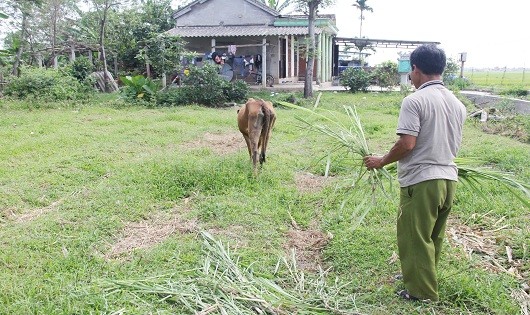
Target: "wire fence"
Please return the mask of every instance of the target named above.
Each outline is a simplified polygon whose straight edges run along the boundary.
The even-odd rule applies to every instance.
[[[474,85],[479,86],[502,87],[508,88],[511,87],[518,87],[528,89],[530,90],[530,69],[525,68],[516,70],[512,70],[505,68],[489,70],[479,69],[478,71],[472,68],[464,71],[464,76]]]

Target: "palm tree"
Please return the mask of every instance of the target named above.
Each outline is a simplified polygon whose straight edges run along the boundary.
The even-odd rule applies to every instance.
[[[261,0],[261,2],[265,4],[271,8],[279,12],[280,12],[286,8],[290,5],[292,1],[290,0],[282,0],[284,1],[278,0]]]
[[[364,11],[374,12],[373,11],[373,9],[369,6],[366,4],[367,0],[356,0],[353,6],[359,9],[361,13],[360,14],[360,27],[359,38],[362,38],[362,26],[364,18]]]

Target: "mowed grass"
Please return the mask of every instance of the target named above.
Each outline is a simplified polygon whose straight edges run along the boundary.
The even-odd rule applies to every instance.
[[[271,279],[278,259],[289,255],[289,236],[295,220],[297,229],[321,231],[333,235],[318,257],[306,259],[306,265],[320,261],[330,270],[329,282],[339,281],[363,314],[518,314],[521,305],[512,295],[529,276],[530,218],[527,210],[511,195],[496,184],[484,184],[485,199],[464,186],[459,186],[451,228],[459,228],[489,249],[481,252],[464,242],[466,233],[450,232],[439,270],[441,302],[421,305],[402,301],[393,293],[402,286],[392,278],[400,269],[396,259],[395,222],[398,194],[396,189],[386,198],[380,196],[360,225],[354,228],[359,216],[353,209],[369,197],[369,191],[343,189],[345,183],[351,183],[354,162],[336,152],[332,154],[331,179],[323,179],[330,147],[328,139],[302,128],[297,116],[305,114],[298,111],[277,107],[277,122],[272,134],[267,161],[257,178],[253,178],[248,153],[236,126],[236,109],[189,106],[174,108],[151,108],[128,106],[108,95],[88,104],[40,104],[1,100],[0,133],[0,314],[182,314],[182,306],[155,295],[105,291],[105,281],[139,279],[178,273],[199,267],[202,257],[199,231],[207,231],[227,244],[233,256],[240,257],[240,263]],[[395,130],[402,94],[367,94],[323,93],[318,108],[336,111],[338,119],[346,119],[342,107],[355,105],[363,123],[370,147],[375,154],[386,152],[396,139]],[[529,182],[530,145],[497,135],[486,134],[470,119],[466,123],[461,157],[480,157],[495,168],[511,172],[522,182]],[[310,172],[324,186],[313,189],[297,179]],[[507,245],[513,252],[514,264],[507,261]],[[272,101],[282,95],[256,94]],[[519,278],[505,271],[515,267]],[[346,207],[341,209],[341,202],[348,199]]]

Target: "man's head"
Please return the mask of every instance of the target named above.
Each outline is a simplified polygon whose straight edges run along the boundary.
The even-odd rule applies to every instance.
[[[423,74],[428,75],[441,75],[445,69],[446,63],[446,56],[444,51],[435,45],[431,44],[423,45],[418,47],[411,53],[410,58],[410,62],[411,68],[417,67]]]
[[[211,57],[213,61],[217,64],[221,64],[223,62],[222,55],[217,52],[212,52]]]

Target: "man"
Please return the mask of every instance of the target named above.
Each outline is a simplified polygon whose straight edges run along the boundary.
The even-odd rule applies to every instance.
[[[218,65],[220,66],[219,73],[220,77],[221,77],[225,80],[231,82],[234,76],[234,73],[232,68],[229,64],[225,62],[225,56],[222,55],[217,52],[212,52],[211,57],[214,62]]]
[[[461,143],[463,125],[466,115],[465,106],[443,84],[441,79],[446,63],[446,57],[444,51],[434,45],[423,45],[416,48],[410,55],[410,63],[411,67],[410,78],[417,91],[403,99],[399,116],[397,131],[399,138],[388,153],[383,156],[366,156],[363,161],[368,169],[377,169],[398,160],[398,179],[400,186],[400,203],[397,222],[397,234],[398,248],[405,290],[398,292],[399,296],[407,300],[428,300],[435,301],[439,299],[436,269],[440,256],[447,218],[452,206],[458,177],[458,170],[453,161],[457,154]]]

